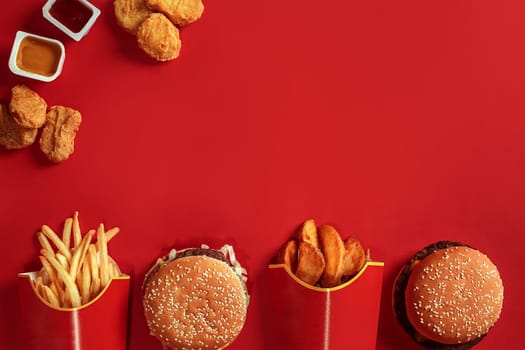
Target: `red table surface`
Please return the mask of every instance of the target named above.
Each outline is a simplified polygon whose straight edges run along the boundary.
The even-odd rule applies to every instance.
[[[177,61],[157,63],[141,52],[132,36],[117,28],[111,1],[92,0],[103,12],[87,36],[76,43],[41,17],[42,1],[22,0],[4,3],[0,16],[0,102],[8,104],[11,86],[24,82],[44,97],[50,106],[59,104],[80,109],[83,119],[71,159],[53,166],[41,154],[37,145],[18,151],[0,150],[0,225],[2,244],[0,271],[0,348],[15,348],[20,336],[14,323],[17,273],[38,268],[36,232],[43,223],[58,229],[65,218],[79,210],[82,228],[118,226],[122,232],[110,243],[110,253],[132,277],[132,301],[129,349],[160,349],[156,340],[148,335],[141,307],[139,289],[143,275],[155,258],[173,247],[234,244],[240,261],[248,268],[251,303],[245,329],[230,349],[263,349],[272,317],[261,311],[268,307],[267,286],[260,283],[277,249],[307,217],[335,225],[343,235],[356,234],[371,251],[374,259],[385,262],[377,350],[417,349],[397,324],[391,311],[390,296],[393,280],[401,266],[418,248],[441,239],[464,241],[487,253],[499,268],[505,285],[505,301],[501,319],[477,349],[518,349],[525,306],[523,247],[525,243],[525,128],[525,3],[521,1],[417,1],[277,1],[255,2],[236,0],[206,1],[203,19],[181,30],[182,52]],[[14,76],[6,65],[17,29],[63,40],[67,57],[61,77],[49,84]],[[358,316],[348,309],[348,318]]]

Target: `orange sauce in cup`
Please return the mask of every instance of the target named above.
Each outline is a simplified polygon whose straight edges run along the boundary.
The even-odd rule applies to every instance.
[[[46,76],[52,76],[57,70],[61,54],[61,48],[55,43],[29,36],[21,40],[17,53],[16,60],[17,66],[21,69],[28,72]]]

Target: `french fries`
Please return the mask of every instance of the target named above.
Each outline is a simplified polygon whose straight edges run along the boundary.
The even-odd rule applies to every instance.
[[[61,237],[47,225],[43,225],[37,235],[41,247],[39,259],[43,267],[32,281],[35,290],[43,300],[53,307],[60,308],[76,308],[87,303],[95,298],[112,279],[121,276],[120,270],[114,261],[108,254],[108,242],[118,234],[120,230],[117,226],[106,231],[102,223],[96,230],[90,229],[83,235],[81,231],[77,211],[73,216],[65,220]]]
[[[334,287],[349,280],[361,270],[369,258],[369,251],[365,251],[357,238],[352,236],[343,241],[340,235],[334,227],[329,225],[322,225],[318,227],[313,219],[309,219],[302,224],[295,238],[288,240],[279,251],[276,263],[284,264],[300,279],[308,284],[325,288]]]

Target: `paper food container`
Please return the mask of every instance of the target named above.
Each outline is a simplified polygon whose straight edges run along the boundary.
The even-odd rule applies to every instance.
[[[358,274],[344,284],[331,288],[314,287],[300,280],[283,264],[274,264],[269,266],[272,313],[276,315],[272,323],[272,338],[269,342],[272,349],[328,350],[356,349],[363,350],[375,350],[379,315],[384,262],[367,262]]]
[[[130,277],[125,275],[112,279],[99,295],[87,304],[75,309],[54,308],[45,303],[36,292],[31,281],[38,274],[35,272],[19,274],[20,330],[22,340],[21,349],[64,350],[125,350],[127,345],[128,313]]]

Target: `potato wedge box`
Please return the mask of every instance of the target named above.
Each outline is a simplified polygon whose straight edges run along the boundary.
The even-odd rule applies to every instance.
[[[333,350],[351,349],[368,350],[375,350],[379,315],[384,262],[367,262],[360,272],[352,279],[341,285],[331,288],[322,288],[311,286],[300,280],[283,264],[274,264],[269,266],[272,313],[276,315],[272,327],[272,336],[269,344],[272,349]]]
[[[43,302],[35,291],[31,280],[37,274],[33,272],[19,274],[20,331],[22,342],[20,349],[65,350],[125,350],[127,345],[128,313],[130,277],[126,275],[112,279],[99,295],[87,304],[75,309],[54,308]]]

